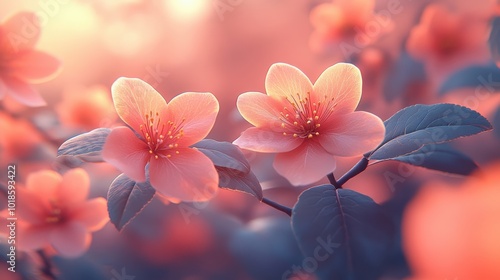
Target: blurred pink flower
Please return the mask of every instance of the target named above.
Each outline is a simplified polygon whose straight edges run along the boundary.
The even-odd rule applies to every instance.
[[[310,39],[310,43],[312,50],[321,51],[330,44],[346,40],[351,44],[356,35],[361,36],[370,20],[374,20],[373,22],[379,24],[374,19],[373,8],[374,10],[375,0],[340,0],[330,3],[324,3],[314,8],[310,14],[310,21],[314,28],[314,31]],[[362,40],[358,41],[364,46],[369,44],[379,36],[363,36]],[[358,43],[356,47],[361,46]]]
[[[7,93],[20,102],[29,106],[44,106],[45,102],[37,90],[30,86],[30,84],[43,82],[51,78],[57,73],[60,68],[60,64],[58,60],[46,53],[41,51],[35,50],[34,46],[38,40],[40,33],[39,23],[35,14],[27,12],[22,12],[11,17],[0,26],[0,100]]]
[[[89,247],[91,240],[91,233],[101,229],[109,220],[107,211],[106,200],[102,197],[87,200],[90,184],[88,174],[82,169],[77,168],[67,172],[62,176],[55,172],[50,170],[39,171],[31,174],[27,177],[26,187],[18,188],[19,196],[19,205],[17,209],[20,221],[20,247],[26,250],[33,250],[42,248],[50,244],[63,256],[76,257],[84,253]]]
[[[466,15],[475,19],[490,21],[493,17],[499,15],[500,2],[497,0],[477,0],[473,1],[467,0],[441,0],[440,3],[442,3],[451,9],[458,12]]]
[[[16,119],[7,114],[1,113],[0,111],[0,126],[2,130],[0,134],[0,153],[1,151],[0,164],[2,166],[11,162],[16,162],[20,160],[25,160],[35,154],[35,148],[43,143],[43,138],[37,130],[33,126],[32,124],[24,119]]]
[[[81,128],[85,130],[91,130],[99,127],[110,126],[113,124],[117,117],[114,109],[109,90],[101,86],[94,86],[87,89],[83,89],[69,90],[64,93],[62,100],[57,107],[58,114],[62,123],[67,126]]]
[[[314,85],[300,70],[287,64],[279,63],[270,67],[265,83],[267,95],[256,92],[243,93],[238,97],[237,105],[242,116],[255,127],[247,129],[234,143],[242,148],[260,152],[279,153],[274,160],[274,166],[278,173],[284,176],[294,185],[303,185],[315,182],[336,168],[336,156],[357,156],[369,151],[377,146],[384,138],[385,128],[381,119],[371,113],[360,111],[354,112],[361,98],[362,79],[358,68],[351,64],[339,63],[326,69],[320,76]]]
[[[499,221],[500,209],[500,162],[496,161],[488,164],[472,175],[459,185],[450,182],[434,181],[426,184],[406,208],[402,223],[403,245],[404,251],[415,277],[411,279],[445,279],[451,275],[456,279],[500,279],[500,225]]]
[[[219,110],[219,105],[215,96],[210,93],[183,93],[173,98],[168,104],[164,99],[155,89],[145,82],[139,79],[127,78],[120,78],[112,85],[112,96],[117,113],[120,117],[129,127],[115,127],[108,137],[103,149],[103,156],[106,161],[112,164],[130,178],[138,182],[146,181],[145,167],[149,162],[149,175],[152,186],[164,196],[185,201],[202,201],[210,199],[216,192],[218,188],[218,175],[212,161],[198,150],[189,147],[207,136],[214,124]]]
[[[478,19],[471,17],[464,13],[453,12],[443,5],[434,4],[427,7],[424,11],[421,18],[420,23],[411,30],[407,43],[407,50],[412,56],[425,62],[427,69],[433,77],[449,74],[453,71],[472,63],[479,63],[486,62],[489,57],[489,52],[487,47],[487,43],[489,28],[487,21]]]

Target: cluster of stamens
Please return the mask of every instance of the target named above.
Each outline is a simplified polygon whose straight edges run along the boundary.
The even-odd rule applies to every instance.
[[[294,96],[286,97],[286,100],[292,107],[285,106],[280,113],[281,127],[285,130],[282,135],[303,138],[312,138],[320,135],[319,130],[322,121],[324,121],[332,114],[333,110],[336,106],[334,102],[334,98],[329,98],[325,95],[322,100],[316,101],[311,99],[310,93],[308,92],[306,97],[301,97],[298,93]]]
[[[169,149],[173,149],[172,153],[168,153],[165,155],[168,159],[174,154],[180,154],[179,150],[173,150],[179,146],[176,142],[185,134],[182,126],[185,120],[183,119],[181,123],[177,125],[172,121],[162,121],[158,112],[154,113],[151,110],[150,113],[145,115],[145,119],[147,123],[140,125],[140,131],[143,138],[149,148],[149,153],[153,155],[155,159],[157,159],[165,154],[159,154],[157,151]]]

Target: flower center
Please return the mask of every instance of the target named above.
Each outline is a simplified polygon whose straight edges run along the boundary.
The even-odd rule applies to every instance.
[[[319,130],[321,126],[321,123],[328,119],[336,106],[334,102],[334,98],[329,98],[325,95],[322,99],[316,102],[312,100],[309,91],[306,97],[301,97],[297,92],[297,95],[288,97],[286,99],[288,103],[292,107],[285,106],[280,113],[281,126],[283,129],[283,135],[288,136],[311,139],[315,136],[319,136],[320,134]]]
[[[146,123],[140,125],[140,129],[141,135],[144,141],[148,146],[150,154],[156,159],[162,156],[169,158],[173,155],[181,153],[177,150],[173,150],[179,146],[177,142],[184,134],[184,130],[181,128],[185,120],[184,118],[177,126],[173,121],[162,121],[158,112],[154,113],[151,110],[150,113],[145,115]],[[161,151],[165,151],[166,150],[172,150],[171,153],[158,153]]]
[[[339,32],[342,38],[350,38],[354,37],[357,33],[356,27],[358,27],[358,24],[354,22],[344,22],[340,27],[338,32]]]
[[[461,45],[460,39],[456,35],[452,34],[443,34],[438,38],[436,39],[436,43],[435,43],[437,51],[437,52],[443,56],[449,56],[453,54],[459,50]]]
[[[50,209],[47,214],[45,219],[46,223],[58,223],[62,221],[63,219],[62,210],[58,203],[54,200],[52,200],[48,203],[50,203]]]

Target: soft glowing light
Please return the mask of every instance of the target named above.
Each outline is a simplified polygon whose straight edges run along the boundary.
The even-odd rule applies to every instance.
[[[177,21],[192,22],[201,20],[207,17],[209,14],[211,6],[211,1],[201,0],[165,0],[165,5],[166,11],[169,17]]]

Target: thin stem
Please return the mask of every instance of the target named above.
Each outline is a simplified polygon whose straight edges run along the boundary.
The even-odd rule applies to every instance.
[[[285,213],[289,216],[291,216],[292,212],[292,209],[277,203],[273,201],[263,197],[262,202],[276,209]]]
[[[327,177],[331,184],[337,189],[342,188],[342,186],[338,184],[338,183],[334,176],[333,172],[329,174],[328,173]]]
[[[57,278],[53,271],[53,267],[51,262],[49,258],[45,253],[43,250],[38,250],[37,252],[41,259],[43,264],[43,267],[41,268],[41,272],[50,279],[57,279]]]
[[[337,183],[340,187],[350,179],[354,177],[365,170],[368,165],[369,161],[367,158],[363,157],[360,161],[345,174],[337,181]]]

